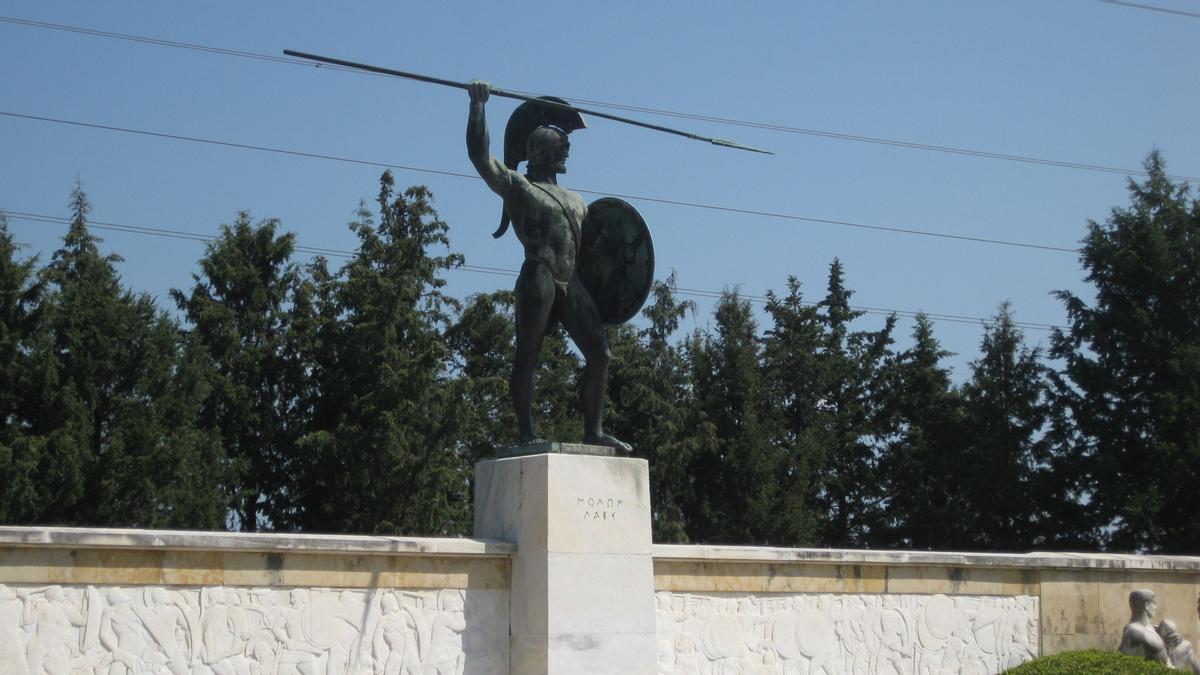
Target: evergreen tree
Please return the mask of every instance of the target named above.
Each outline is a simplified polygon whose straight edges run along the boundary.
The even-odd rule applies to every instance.
[[[38,481],[51,496],[33,516],[39,523],[57,523],[189,527],[215,527],[221,522],[220,495],[211,487],[219,450],[195,431],[192,417],[202,389],[194,380],[194,370],[180,360],[178,327],[145,295],[136,296],[122,288],[114,264],[119,257],[101,255],[85,221],[91,207],[78,184],[70,200],[74,220],[46,272],[51,292],[47,303],[48,340],[34,347],[39,383],[29,435],[37,438]]]
[[[1105,544],[1112,549],[1192,553],[1200,552],[1200,489],[1200,430],[1195,421],[1200,418],[1200,200],[1192,198],[1188,184],[1174,184],[1166,175],[1164,162],[1156,150],[1144,162],[1149,177],[1141,184],[1130,180],[1131,206],[1114,209],[1105,223],[1090,222],[1080,259],[1097,294],[1092,304],[1066,290],[1056,293],[1068,309],[1069,331],[1054,336],[1051,355],[1065,361],[1058,402],[1076,426],[1072,446],[1088,509],[1100,517]]]
[[[581,440],[583,435],[581,392],[580,387],[583,368],[583,361],[572,348],[564,329],[558,327],[551,330],[545,337],[534,378],[534,416],[539,434],[544,438],[567,441]],[[506,427],[504,432],[507,438],[507,429],[514,427]]]
[[[314,470],[315,460],[304,446],[307,434],[335,427],[343,402],[336,399],[337,392],[331,387],[339,375],[343,315],[339,303],[340,282],[330,270],[326,258],[319,256],[291,274],[287,293],[286,328],[278,345],[279,373],[284,384],[279,393],[281,403],[278,407],[279,452],[272,453],[273,469],[268,475],[270,488],[262,502],[263,512],[274,530],[295,531],[303,528],[306,499],[303,486]]]
[[[470,465],[491,457],[497,448],[512,445],[516,439],[516,420],[509,394],[509,378],[514,356],[513,294],[507,290],[494,293],[475,295],[469,299],[457,320],[446,334],[456,373],[454,383],[466,405],[466,414],[460,425],[460,442]]]
[[[849,302],[853,294],[844,284],[844,267],[837,258],[830,265],[826,297],[818,304],[818,313],[823,329],[815,370],[818,378],[814,392],[822,440],[812,445],[824,445],[824,464],[819,468],[813,508],[822,516],[819,541],[832,546],[862,546],[874,543],[874,528],[879,517],[880,483],[873,439],[881,433],[880,409],[884,375],[883,364],[890,354],[895,318],[889,315],[883,328],[876,331],[850,331],[850,323],[864,314],[852,309]]]
[[[202,349],[210,364],[211,386],[200,414],[200,424],[219,439],[229,461],[229,475],[223,485],[234,511],[237,529],[250,532],[272,524],[267,512],[278,509],[282,494],[280,468],[294,453],[296,431],[289,421],[297,393],[299,375],[285,349],[290,331],[289,311],[292,289],[298,282],[298,270],[290,260],[295,240],[291,233],[277,235],[278,221],[271,219],[252,224],[249,213],[240,211],[232,225],[222,225],[220,237],[208,244],[189,294],[173,289],[172,296],[191,326],[192,344]]]
[[[634,455],[649,461],[653,536],[656,541],[667,543],[686,543],[687,535],[682,506],[691,496],[691,452],[686,437],[686,412],[691,405],[685,359],[680,346],[672,343],[671,338],[688,312],[694,310],[694,302],[675,300],[675,276],[673,272],[665,282],[655,282],[652,289],[653,301],[642,311],[649,325],[638,332],[628,325],[618,328],[609,344],[614,356],[610,369],[608,390],[610,411],[606,416],[606,424],[616,436],[632,444]]]
[[[43,338],[42,301],[45,284],[38,278],[36,257],[21,261],[17,259],[19,247],[12,238],[4,212],[0,211],[0,382],[6,383],[0,389],[0,523],[29,522],[41,498],[41,487],[35,483],[39,440],[30,436],[30,417],[37,377],[32,358],[35,343]]]
[[[825,327],[816,305],[804,303],[799,281],[793,276],[787,280],[787,294],[781,298],[773,292],[768,293],[767,311],[772,320],[772,327],[766,331],[764,341],[763,367],[776,436],[772,441],[782,451],[784,459],[778,479],[782,487],[779,517],[782,525],[783,543],[796,546],[814,545],[825,516],[816,506],[822,471],[829,460],[829,446],[833,438],[835,416],[826,399],[834,385],[828,357],[833,355],[822,350],[825,345]]]
[[[321,338],[334,343],[320,351],[334,356],[334,364],[320,370],[320,399],[313,416],[318,421],[300,441],[304,463],[293,480],[297,527],[310,530],[446,535],[463,533],[469,526],[469,468],[457,440],[457,425],[465,411],[457,390],[448,384],[449,349],[443,334],[449,321],[439,272],[459,263],[458,255],[432,256],[429,249],[448,245],[447,224],[437,219],[428,190],[417,186],[395,196],[392,175],[385,171],[380,181],[378,226],[364,208],[351,227],[359,238],[359,249],[329,290],[316,292],[333,298],[341,321]]]
[[[471,463],[491,457],[496,449],[513,445],[517,435],[517,424],[509,392],[509,379],[515,354],[514,296],[510,290],[474,295],[446,334],[455,370],[454,386],[458,387],[469,411],[460,424],[462,441]],[[546,335],[534,380],[535,421],[542,437],[554,440],[573,442],[582,437],[578,383],[582,368],[581,359],[569,348],[564,331],[555,327]]]
[[[715,333],[696,334],[687,346],[695,395],[694,412],[696,418],[688,423],[694,434],[692,500],[684,514],[692,541],[749,544],[763,544],[779,542],[774,526],[781,487],[776,481],[784,457],[772,443],[759,364],[760,350],[757,328],[748,302],[727,291],[719,301],[714,313]]]
[[[1079,533],[1071,533],[1069,512],[1078,507],[1065,495],[1061,482],[1053,473],[1052,440],[1047,368],[1041,363],[1039,350],[1026,347],[1020,330],[1014,325],[1008,303],[1004,303],[983,336],[980,358],[971,364],[972,378],[961,389],[966,428],[963,450],[965,472],[961,477],[967,503],[966,512],[971,521],[966,530],[972,548],[990,551],[1027,551],[1033,548],[1075,543]]]
[[[955,549],[965,546],[970,504],[963,481],[970,468],[962,452],[966,429],[961,403],[951,385],[948,371],[940,362],[951,353],[942,350],[933,333],[932,324],[924,314],[917,314],[912,338],[914,344],[895,358],[889,369],[891,383],[888,390],[886,412],[889,432],[883,445],[879,473],[885,491],[884,512],[886,516],[883,527],[873,541],[878,544],[926,549]]]

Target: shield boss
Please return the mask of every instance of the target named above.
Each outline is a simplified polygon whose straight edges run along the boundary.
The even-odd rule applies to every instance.
[[[578,263],[579,278],[591,296],[605,324],[614,325],[626,322],[641,309],[652,285],[654,268],[654,256],[652,239],[644,219],[632,205],[618,198],[606,197],[589,204],[588,214],[582,226],[582,240]]]

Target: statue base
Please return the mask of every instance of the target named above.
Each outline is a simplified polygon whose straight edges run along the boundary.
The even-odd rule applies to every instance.
[[[641,459],[572,454],[561,449],[575,444],[559,444],[560,452],[488,460],[476,464],[474,536],[515,543],[518,549],[512,560],[510,603],[510,673],[568,673],[656,674],[656,624],[647,461]]]
[[[559,454],[613,457],[617,456],[616,450],[610,447],[583,443],[568,443],[553,441],[542,441],[525,445],[498,448],[493,455],[495,459],[545,454]]]

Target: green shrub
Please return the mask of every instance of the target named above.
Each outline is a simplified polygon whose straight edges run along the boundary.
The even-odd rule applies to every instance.
[[[1140,657],[1128,656],[1114,651],[1086,650],[1062,653],[1038,658],[1007,671],[1007,675],[1094,675],[1134,675],[1178,672],[1163,665]]]

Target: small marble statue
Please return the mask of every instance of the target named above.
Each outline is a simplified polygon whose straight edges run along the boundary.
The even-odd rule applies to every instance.
[[[1150,589],[1139,589],[1130,593],[1129,602],[1131,613],[1130,622],[1125,626],[1120,644],[1119,651],[1125,654],[1139,656],[1165,664],[1169,664],[1169,656],[1166,644],[1151,622],[1157,610],[1156,594]]]
[[[1200,661],[1191,643],[1183,638],[1177,631],[1175,623],[1170,619],[1164,619],[1156,630],[1163,640],[1168,650],[1171,665],[1176,669],[1195,675],[1200,675]]]

